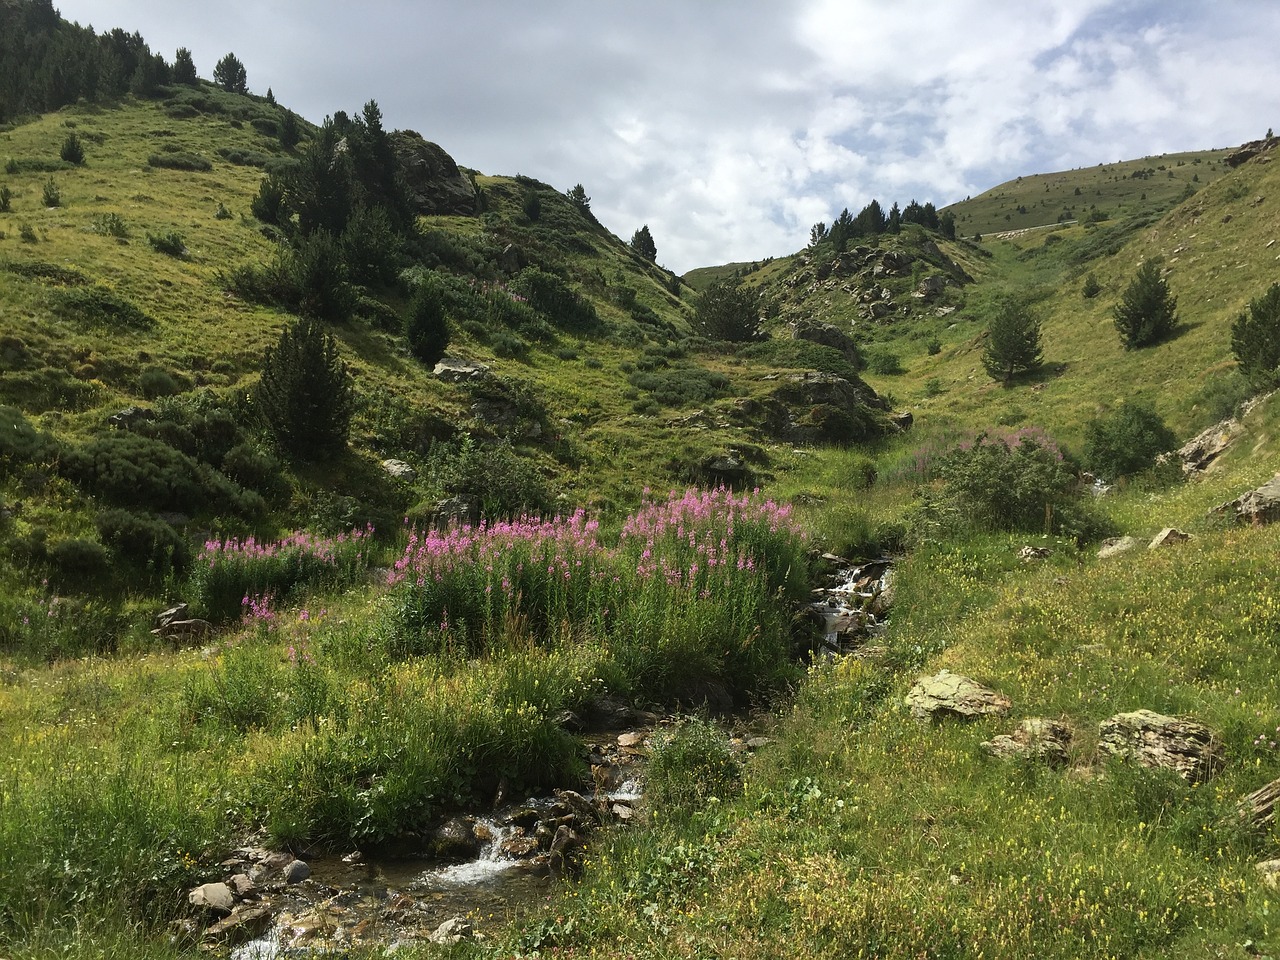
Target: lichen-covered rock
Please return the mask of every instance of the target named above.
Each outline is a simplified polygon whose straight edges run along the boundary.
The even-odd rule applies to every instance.
[[[1238,522],[1257,526],[1280,520],[1280,475],[1277,475],[1265,484],[1211,510],[1210,514],[1231,515]]]
[[[1188,541],[1193,538],[1190,535],[1175,528],[1165,528],[1149,543],[1148,548],[1152,550],[1174,545]]]
[[[1130,535],[1118,538],[1109,538],[1103,541],[1102,545],[1097,554],[1098,559],[1106,559],[1132,549],[1140,542]]]
[[[228,884],[218,882],[202,884],[188,892],[188,902],[193,906],[219,916],[226,916],[230,914],[234,906],[234,896]]]
[[[1102,722],[1100,728],[1099,749],[1104,753],[1135,761],[1148,768],[1173,770],[1190,783],[1206,782],[1220,767],[1222,763],[1221,742],[1207,727],[1197,722],[1163,715],[1149,710],[1139,710],[1114,716]]]
[[[393,131],[389,139],[401,172],[410,206],[418,215],[474,215],[477,211],[477,198],[475,189],[469,177],[461,171],[451,156],[438,145],[428,141],[414,131]]]
[[[992,757],[1005,760],[1030,759],[1042,761],[1053,767],[1065,766],[1069,760],[1068,749],[1072,738],[1071,729],[1061,722],[1040,718],[1031,718],[1023,720],[1014,734],[998,736],[980,745]]]
[[[952,717],[967,719],[990,715],[1002,715],[1008,712],[1011,703],[1008,697],[967,677],[943,670],[935,675],[919,679],[907,696],[906,701],[914,718],[923,721],[936,720]]]
[[[1276,821],[1276,806],[1280,799],[1280,778],[1243,797],[1240,806],[1242,818],[1255,827],[1268,830]]]

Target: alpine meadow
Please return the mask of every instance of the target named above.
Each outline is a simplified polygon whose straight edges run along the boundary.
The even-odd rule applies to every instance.
[[[477,171],[423,133],[395,128],[360,90],[320,120],[254,90],[254,62],[159,55],[139,34],[79,27],[42,0],[0,0],[0,957],[231,957],[1028,958],[1280,957],[1280,370],[1280,137],[1022,176],[955,204],[888,195],[814,226],[795,253],[674,273],[660,264],[667,239],[652,218],[622,240],[599,221],[586,187]]]

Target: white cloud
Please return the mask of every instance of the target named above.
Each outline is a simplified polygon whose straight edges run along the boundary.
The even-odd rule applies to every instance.
[[[247,64],[252,89],[266,90],[312,119],[377,98],[389,125],[417,129],[464,164],[491,173],[525,173],[564,189],[583,182],[603,223],[625,238],[648,222],[663,262],[675,269],[789,253],[806,243],[810,224],[873,199],[948,203],[1021,174],[1180,149],[1230,145],[1274,126],[1273,40],[1280,35],[1280,5],[1231,0],[1196,5],[1147,0],[788,0],[654,0],[644,5],[601,4],[590,0],[477,0],[468,4],[422,4],[406,0],[255,2],[232,0],[177,6],[167,0],[59,0],[67,18],[136,30],[169,58],[178,45],[191,47],[203,75],[230,49]]]

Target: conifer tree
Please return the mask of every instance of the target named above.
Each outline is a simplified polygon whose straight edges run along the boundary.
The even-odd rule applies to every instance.
[[[715,282],[706,288],[699,299],[693,323],[698,332],[711,339],[735,342],[746,342],[756,338],[760,327],[760,300],[755,292],[745,287],[736,278]]]
[[[182,47],[176,51],[172,74],[175,83],[194,86],[197,82],[197,73],[191,52],[188,48]]]
[[[631,248],[642,257],[651,262],[656,262],[657,251],[655,243],[646,223],[634,233],[630,243]]]
[[[1177,324],[1176,298],[1171,295],[1166,281],[1161,273],[1159,259],[1152,259],[1142,264],[1115,309],[1114,320],[1124,348],[1129,350],[1155,343],[1168,335]]]
[[[351,375],[339,355],[335,339],[314,318],[303,318],[284,329],[276,345],[268,350],[264,359],[261,377],[254,394],[254,402],[259,414],[282,450],[299,460],[311,460],[340,452],[346,447],[354,405],[354,395]]]
[[[1040,342],[1040,323],[1024,302],[1012,297],[1006,297],[997,302],[990,321],[982,358],[983,365],[990,376],[1007,384],[1011,382],[1016,373],[1038,369],[1042,361]]]
[[[1247,311],[1239,314],[1232,324],[1231,337],[1232,350],[1242,371],[1251,384],[1260,389],[1266,389],[1280,384],[1280,283],[1275,283],[1261,296],[1250,301]]]
[[[214,81],[226,91],[243,94],[247,93],[247,74],[244,64],[232,53],[228,53],[215,66],[213,77]]]

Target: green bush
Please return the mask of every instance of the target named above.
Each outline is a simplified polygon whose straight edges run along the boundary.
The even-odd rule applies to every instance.
[[[115,213],[99,214],[94,218],[92,228],[95,233],[111,236],[120,239],[128,239],[129,231],[126,223],[120,215]]]
[[[51,175],[48,180],[44,183],[42,190],[42,202],[45,207],[57,207],[61,206],[61,194],[54,179]]]
[[[867,368],[870,372],[881,375],[899,375],[905,372],[899,355],[886,348],[880,347],[874,347],[865,351],[865,359]]]
[[[279,460],[248,443],[241,443],[227,451],[221,462],[222,472],[244,488],[256,491],[268,498],[283,495],[289,488],[283,476],[283,468]]]
[[[665,406],[676,407],[702,403],[728,394],[731,387],[729,379],[724,375],[693,366],[680,366],[675,368],[652,370],[639,370],[628,377],[628,381],[639,390],[646,391],[655,403]]]
[[[114,507],[99,514],[95,522],[101,541],[112,549],[120,560],[135,566],[145,568],[162,577],[171,570],[182,572],[187,568],[191,555],[188,543],[172,526],[156,517],[137,513]]]
[[[148,166],[158,168],[197,172],[209,172],[212,168],[212,163],[206,158],[200,155],[182,152],[162,153],[151,154],[148,158]]]
[[[188,253],[183,236],[176,231],[170,230],[154,234],[147,232],[147,240],[154,251],[178,258],[185,258]]]
[[[129,329],[146,329],[154,326],[154,320],[131,302],[103,287],[92,286],[59,291],[53,299],[52,305],[54,312],[64,319],[90,325]]]
[[[734,754],[724,733],[713,721],[692,717],[682,719],[671,732],[655,737],[646,783],[646,798],[650,805],[666,814],[689,815],[713,798],[727,800],[740,795],[743,789],[743,766]]]
[[[1096,534],[1100,525],[1086,505],[1080,483],[1052,439],[1033,428],[994,438],[984,433],[943,457],[938,466],[943,492],[941,501],[926,502],[925,519],[950,527],[1006,531],[1060,533],[1085,539]]]
[[[535,267],[526,267],[510,285],[513,292],[524,297],[532,308],[544,316],[556,327],[580,333],[592,332],[600,329],[601,323],[593,304],[574,291],[561,278]]]
[[[13,195],[11,190],[6,184],[0,187],[0,213],[7,213],[11,212],[11,203]]]
[[[149,509],[184,511],[192,514],[222,510],[250,517],[260,515],[265,506],[260,495],[244,490],[206,464],[202,464],[158,440],[121,431],[96,435],[86,443],[65,452],[60,463],[60,472],[94,494],[122,506],[143,506]]]
[[[36,429],[18,409],[0,405],[0,476],[10,472],[21,466],[46,462],[56,457],[58,453],[58,445],[52,437]]]
[[[182,388],[171,372],[161,367],[151,366],[144,369],[139,375],[139,389],[143,396],[152,400],[173,395],[181,392]]]
[[[446,494],[463,498],[474,504],[472,520],[512,518],[527,514],[545,514],[552,508],[552,497],[546,481],[533,463],[519,456],[507,441],[485,446],[475,442],[469,436],[457,441],[433,445],[429,461],[429,468],[437,486]]]
[[[1087,425],[1083,459],[1085,467],[1101,477],[1111,480],[1124,476],[1131,476],[1153,466],[1158,455],[1174,449],[1178,444],[1177,437],[1149,404],[1139,401],[1127,401],[1107,416],[1096,418]]]
[[[104,574],[109,569],[109,556],[106,548],[96,541],[76,538],[58,542],[49,550],[49,559],[63,576],[78,579],[90,579]]]

